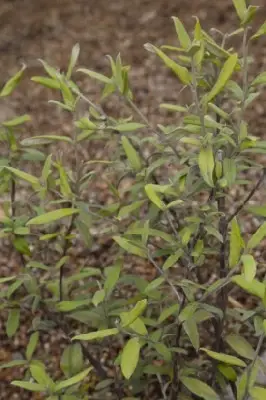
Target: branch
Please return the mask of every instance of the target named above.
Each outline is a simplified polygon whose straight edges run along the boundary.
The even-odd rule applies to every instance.
[[[263,182],[266,175],[266,168],[263,168],[263,171],[261,176],[258,181],[250,192],[244,200],[237,208],[227,219],[227,224],[231,222],[234,217],[238,215],[238,214],[245,206],[248,202],[253,196],[260,187]]]

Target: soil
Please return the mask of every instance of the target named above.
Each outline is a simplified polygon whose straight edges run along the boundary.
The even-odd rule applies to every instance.
[[[211,0],[133,0],[129,1],[121,0],[111,1],[99,0],[0,0],[0,88],[8,77],[16,71],[21,63],[28,64],[28,71],[21,85],[8,100],[1,101],[0,112],[0,121],[13,115],[28,113],[32,115],[33,119],[26,132],[27,136],[59,131],[63,134],[69,132],[69,121],[46,103],[50,97],[49,90],[43,89],[29,81],[30,76],[43,74],[37,59],[41,58],[62,70],[66,68],[72,46],[76,43],[81,45],[80,65],[101,72],[108,71],[107,53],[115,57],[119,51],[124,62],[132,66],[131,78],[137,103],[152,122],[160,122],[162,117],[158,117],[158,107],[161,102],[172,101],[177,97],[178,85],[172,75],[144,49],[143,45],[148,41],[154,44],[175,43],[176,37],[171,16],[178,16],[191,29],[195,20],[191,17],[197,14],[206,30],[214,26],[224,32],[237,23],[231,0],[219,0],[215,2]],[[6,316],[3,312],[0,316],[0,363],[16,357],[23,352],[29,321],[25,321],[14,340],[7,340],[4,330]],[[37,397],[10,386],[10,381],[21,372],[5,370],[0,372],[0,399],[37,399]],[[266,91],[249,111],[252,132],[256,135],[265,136],[266,110],[264,106],[266,99]],[[19,261],[8,246],[1,246],[2,253],[0,263],[0,277],[16,272],[19,267]],[[54,331],[42,341],[42,350],[49,358],[51,354],[57,355],[59,349],[64,347],[65,343]],[[265,39],[254,45],[254,55],[255,61],[252,74],[266,68],[266,43]],[[96,101],[99,97],[99,89],[89,80],[85,80],[83,90]],[[266,8],[263,0],[257,0],[256,4],[262,6],[255,25],[259,26],[266,18]],[[102,152],[100,147],[83,149],[91,156],[96,152]],[[152,266],[142,263],[137,271],[143,273]],[[254,199],[260,202],[265,200],[265,194],[260,191]],[[105,265],[108,254],[101,256],[100,260]],[[94,263],[98,256],[91,255],[90,266]]]

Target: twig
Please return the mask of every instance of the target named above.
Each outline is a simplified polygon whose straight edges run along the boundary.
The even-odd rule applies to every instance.
[[[61,302],[63,299],[63,287],[64,269],[64,265],[65,264],[61,265],[59,273],[59,301]],[[71,220],[68,228],[66,232],[65,237],[69,236],[71,233],[74,227],[74,224],[76,216],[74,213],[71,217]],[[64,242],[64,243],[62,255],[63,258],[66,254],[70,246],[70,243],[68,239],[66,238]]]
[[[173,357],[173,374],[172,383],[171,387],[170,400],[177,400],[180,389],[179,369],[180,367],[179,358],[179,354],[176,352]],[[186,298],[184,294],[183,295],[182,301],[178,310],[177,321],[175,340],[175,347],[178,348],[180,344],[179,344],[181,336],[182,328],[182,323],[178,319],[181,312],[184,308],[186,304]]]
[[[148,258],[149,260],[159,273],[160,275],[164,277],[166,282],[168,283],[178,300],[181,305],[182,300],[180,295],[172,281],[168,279],[165,275],[163,271],[153,258],[148,249]]]
[[[230,216],[229,216],[227,220],[227,224],[231,222],[233,218],[239,214],[239,213],[253,196],[260,187],[264,180],[266,173],[266,168],[263,168],[263,171],[261,176],[258,181],[250,192],[244,200]]]
[[[243,400],[248,400],[249,398],[249,385],[250,383],[252,370],[256,362],[263,344],[263,343],[265,336],[266,335],[262,334],[259,339],[255,352],[254,357],[250,366],[248,367],[247,372],[246,384],[245,391],[245,395],[243,396]]]

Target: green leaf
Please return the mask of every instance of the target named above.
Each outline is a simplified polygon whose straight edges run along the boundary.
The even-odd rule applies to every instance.
[[[118,266],[114,266],[106,268],[104,272],[105,272],[106,278],[104,285],[104,289],[106,293],[106,294],[110,294],[113,289],[115,286],[120,276],[121,268],[119,264]]]
[[[12,167],[4,167],[18,177],[32,184],[33,185],[39,185],[39,181],[38,178],[23,171],[21,171]]]
[[[233,334],[229,334],[231,335],[227,335],[225,339],[229,346],[239,355],[244,358],[248,359],[253,360],[255,355],[255,352],[250,343],[243,337],[239,335]]]
[[[241,23],[242,26],[245,25],[249,24],[254,18],[254,15],[255,17],[257,11],[259,8],[260,7],[256,6],[249,5],[247,10]]]
[[[227,181],[228,187],[230,187],[235,183],[237,174],[236,163],[234,159],[225,158],[223,161],[223,173],[224,177]]]
[[[152,184],[149,184],[145,185],[145,191],[147,195],[151,202],[155,204],[159,209],[164,210],[165,210],[166,206],[165,204],[160,198],[157,194],[155,189],[157,185]]]
[[[201,174],[204,180],[208,185],[212,187],[214,186],[213,179],[213,172],[215,164],[214,159],[212,147],[210,145],[202,148],[199,154],[198,160],[198,164],[200,169]]]
[[[183,49],[187,50],[191,45],[191,41],[189,36],[183,25],[179,19],[180,18],[172,17],[174,21],[175,27],[178,37],[180,43],[183,48]]]
[[[215,104],[211,103],[208,103],[208,107],[215,113],[219,116],[226,121],[230,119],[230,115],[222,109]]]
[[[78,213],[79,211],[78,209],[68,208],[64,208],[52,211],[40,215],[31,219],[27,222],[26,226],[33,225],[37,225],[48,224],[52,222]]]
[[[138,129],[140,129],[146,126],[146,125],[139,123],[129,122],[127,123],[122,123],[115,126],[115,130],[119,131],[120,132],[129,132],[134,131]]]
[[[179,304],[173,304],[173,305],[167,308],[162,311],[159,317],[158,322],[161,323],[174,314],[179,310]]]
[[[2,123],[3,126],[11,128],[15,127],[31,120],[30,116],[26,114],[25,115],[19,116],[13,119],[3,122]]]
[[[16,87],[21,80],[25,69],[26,69],[26,67],[24,64],[20,71],[17,72],[13,77],[8,80],[2,89],[0,93],[0,97],[4,97],[10,95]]]
[[[150,44],[146,44],[145,47],[149,50],[155,53],[160,57],[167,67],[171,69],[184,85],[188,85],[191,81],[191,75],[188,70],[188,69],[182,66],[181,66],[175,62],[169,57],[161,50]]]
[[[255,261],[253,256],[251,255],[242,255],[241,260],[243,264],[243,270],[244,276],[247,282],[252,282],[256,275],[256,261]]]
[[[162,103],[161,105],[160,103],[160,108],[162,108],[166,109],[170,111],[177,112],[187,112],[187,108],[179,105],[170,104],[166,103]]]
[[[251,212],[256,215],[266,217],[266,205],[262,206],[251,206],[247,207],[247,210]]]
[[[80,382],[90,373],[93,368],[94,367],[90,367],[88,368],[74,376],[66,380],[60,382],[56,384],[55,388],[55,392],[58,392],[70,386],[72,386]]]
[[[16,380],[11,382],[12,385],[34,392],[42,392],[46,391],[46,387],[43,385],[36,383],[29,382],[25,381],[20,381]]]
[[[266,397],[266,388],[264,388],[257,386],[257,387],[255,386],[249,390],[249,394],[251,395],[252,399],[253,400],[264,400]]]
[[[80,51],[80,47],[78,43],[73,46],[70,59],[68,68],[66,76],[67,79],[70,79],[74,68],[76,64],[77,60],[79,56]]]
[[[183,254],[183,250],[182,249],[178,249],[177,252],[176,252],[168,257],[162,267],[163,271],[165,271],[172,267],[178,261],[182,255]]]
[[[201,398],[202,398],[206,400],[219,400],[220,398],[210,386],[203,382],[198,379],[190,377],[185,376],[181,376],[180,379],[182,383],[191,393],[195,394]]]
[[[131,167],[136,171],[140,171],[142,167],[141,159],[140,158],[137,152],[130,142],[128,138],[124,136],[121,138],[122,144],[123,147],[129,162]]]
[[[31,360],[33,354],[37,346],[39,339],[39,332],[37,331],[31,334],[29,342],[26,349],[26,357],[28,361]]]
[[[111,83],[111,79],[101,74],[88,69],[82,68],[81,68],[77,70],[77,72],[81,72],[91,77],[92,78],[104,83],[107,84]]]
[[[145,200],[138,200],[140,201],[136,201],[133,203],[123,207],[120,209],[118,214],[117,219],[120,220],[123,218],[128,216],[129,215],[134,211],[140,208],[145,202]]]
[[[9,362],[1,364],[0,365],[0,370],[6,368],[13,368],[17,366],[22,366],[28,363],[26,362],[28,361],[24,360],[18,359],[20,360],[13,360]]]
[[[200,345],[200,341],[199,334],[196,321],[195,322],[194,317],[193,317],[191,318],[190,318],[183,323],[183,327],[190,340],[192,345],[195,349],[197,352],[198,350]]]
[[[6,277],[0,278],[0,284],[8,282],[15,279],[17,277],[15,276],[9,276],[11,277]]]
[[[224,363],[241,367],[246,367],[246,365],[244,361],[234,356],[229,355],[221,353],[218,353],[205,348],[201,348],[200,350],[204,351],[207,355],[211,357],[211,358]]]
[[[255,39],[261,36],[266,34],[266,20],[261,26],[257,32],[251,37],[251,39]]]
[[[206,103],[210,102],[210,101],[220,93],[225,86],[226,84],[229,80],[234,71],[237,64],[238,58],[238,57],[237,53],[230,55],[224,64],[224,65],[215,84],[209,93],[206,98]]]
[[[262,84],[266,84],[266,72],[264,72],[260,74],[251,82],[251,86],[261,85]]]
[[[60,89],[60,82],[57,80],[51,78],[39,76],[33,76],[35,77],[31,77],[31,79],[32,81],[40,84],[45,87],[52,89]]]
[[[19,326],[20,314],[20,310],[18,309],[11,309],[8,314],[8,317],[6,325],[6,332],[8,337],[11,338],[16,332]]]
[[[164,343],[160,342],[156,343],[154,343],[153,346],[158,353],[162,356],[165,361],[171,361],[172,355],[170,350]]]
[[[121,358],[121,370],[123,375],[126,379],[130,379],[136,368],[139,360],[140,346],[139,339],[137,338],[132,338],[130,339],[129,339],[122,351]]]
[[[147,329],[144,323],[141,318],[137,318],[133,323],[129,325],[129,328],[135,332],[140,335],[147,335],[148,333]]]
[[[241,251],[244,246],[243,241],[238,223],[236,217],[232,220],[231,228],[230,243],[230,244],[229,267],[232,268],[234,267],[238,264],[240,256]]]
[[[150,282],[145,289],[144,293],[147,294],[152,291],[159,287],[165,280],[165,278],[161,276],[162,277],[159,277]]]
[[[236,275],[231,278],[231,281],[235,283],[243,289],[249,293],[258,297],[262,299],[264,298],[266,286],[261,282],[257,281],[259,280],[254,279],[250,282],[247,281],[243,275]]]
[[[62,301],[58,303],[56,308],[61,312],[67,312],[75,310],[80,307],[83,307],[87,305],[91,302],[91,299],[85,299],[85,300],[67,301]],[[81,279],[85,277],[86,277],[86,275],[84,276],[83,277],[81,273],[79,277]]]
[[[54,384],[54,383],[51,379],[47,374],[45,370],[45,366],[42,362],[33,360],[30,364],[30,371],[32,376],[37,383],[44,386],[48,389],[53,388]]]
[[[83,340],[87,341],[91,340],[104,338],[108,336],[116,335],[120,331],[116,328],[110,328],[112,329],[101,330],[96,332],[92,332],[87,334],[83,334],[77,335],[72,338],[72,340]]]
[[[141,315],[142,315],[147,306],[147,300],[145,299],[137,302],[133,309],[128,312],[122,312],[120,315],[121,322],[121,326],[124,328],[130,325]]]
[[[245,14],[247,10],[246,4],[245,0],[233,0],[233,3],[239,18],[240,18],[241,22],[244,18]]]
[[[93,299],[92,297],[92,302],[96,308],[100,303],[102,303],[104,301],[106,293],[104,289],[99,289],[101,290],[97,290],[94,294]]]
[[[146,252],[146,250],[133,244],[128,240],[119,236],[113,236],[113,238],[118,245],[123,249],[129,253],[132,254],[136,255],[140,257],[145,258],[147,257]]]
[[[247,247],[248,249],[252,249],[259,245],[261,241],[265,238],[266,234],[266,222],[264,222],[252,236],[249,241],[248,240]]]
[[[66,377],[70,377],[78,373],[82,370],[84,362],[83,357],[82,347],[81,347],[80,343],[73,343],[65,348],[60,360],[60,367]]]
[[[49,144],[53,142],[57,142],[61,141],[65,142],[72,143],[72,139],[66,136],[52,135],[38,135],[40,136],[36,136],[28,138],[27,138],[21,141],[21,144],[24,146],[29,146],[34,145],[32,146],[38,145]]]
[[[233,367],[223,364],[218,364],[217,368],[226,379],[230,381],[235,382],[237,379],[237,374],[233,368]]]

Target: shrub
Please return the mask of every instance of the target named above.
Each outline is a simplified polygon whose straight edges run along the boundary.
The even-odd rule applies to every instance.
[[[20,271],[18,275],[2,277],[1,308],[7,310],[6,333],[11,340],[19,328],[21,315],[32,319],[24,358],[6,363],[0,368],[23,367],[23,380],[14,380],[11,384],[32,392],[38,392],[49,400],[101,399],[105,398],[134,399],[152,396],[169,400],[198,398],[217,399],[229,384],[237,400],[265,398],[266,390],[256,384],[256,376],[261,366],[260,355],[266,330],[265,309],[265,283],[258,278],[255,250],[266,236],[266,223],[262,222],[254,234],[245,233],[243,220],[248,212],[260,217],[266,216],[266,205],[249,205],[249,201],[264,182],[265,170],[253,156],[266,153],[266,142],[252,135],[246,119],[246,110],[259,95],[261,86],[266,83],[265,71],[251,81],[249,73],[250,58],[249,49],[254,41],[266,33],[266,22],[254,34],[249,27],[259,7],[246,5],[244,0],[233,0],[240,23],[238,30],[223,35],[214,31],[206,33],[196,18],[193,34],[189,34],[178,18],[173,19],[180,47],[145,45],[146,49],[157,56],[191,95],[190,104],[160,104],[161,108],[178,115],[172,124],[153,127],[135,103],[129,79],[129,67],[123,64],[119,54],[116,59],[109,57],[111,71],[109,77],[85,68],[76,69],[80,46],[74,46],[67,71],[61,72],[42,61],[46,75],[32,77],[33,81],[57,92],[60,96],[50,102],[73,118],[73,134],[68,136],[46,134],[21,139],[18,133],[20,126],[29,120],[28,114],[1,123],[1,139],[6,149],[6,156],[1,158],[1,192],[9,197],[3,207],[5,215],[1,222],[1,237],[10,242],[20,257]],[[90,250],[95,239],[94,233],[111,239],[117,249],[115,262],[107,267],[78,266],[70,262],[70,251],[81,239],[85,248]],[[41,334],[55,328],[65,336],[67,343],[60,360],[61,375],[59,379],[51,378],[44,360],[37,351]],[[72,80],[74,69],[103,85],[102,104],[94,104]],[[116,150],[110,159],[85,160],[81,158],[80,148],[99,140],[114,145]],[[112,201],[102,205],[88,200],[87,193],[96,178],[101,180],[104,169],[108,177],[108,188]],[[113,118],[104,111],[104,100],[113,95],[118,96],[133,113],[126,118]],[[238,286],[249,296],[256,296],[256,306],[251,310],[230,306],[230,291]],[[126,261],[141,259],[156,272],[152,280],[131,272]],[[95,354],[95,346],[98,342],[113,349],[112,372],[108,371]],[[23,77],[25,66],[2,88],[1,97],[9,96]],[[73,165],[61,154],[55,151],[62,141],[73,156]],[[94,369],[98,382],[90,395],[86,379]],[[230,45],[231,37],[242,37],[242,50],[238,54]],[[247,194],[235,204],[231,189],[239,187]],[[81,101],[87,105],[86,113],[80,117],[77,110]],[[27,189],[27,198],[18,197],[23,182]],[[253,187],[250,177],[255,175],[259,177]],[[123,186],[123,180],[130,178],[130,185]]]

